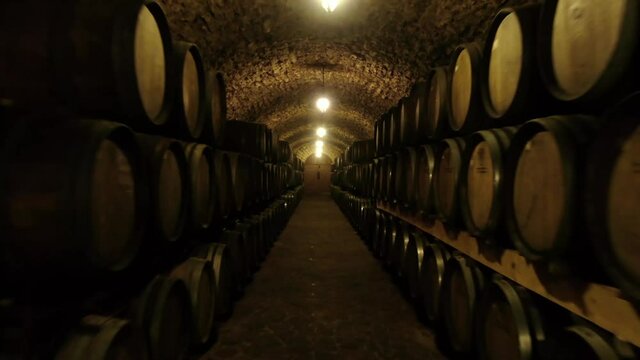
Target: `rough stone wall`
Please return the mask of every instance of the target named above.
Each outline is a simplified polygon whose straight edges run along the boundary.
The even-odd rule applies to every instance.
[[[326,13],[320,6],[320,0],[161,0],[167,12],[175,38],[197,43],[210,65],[220,69],[225,75],[228,90],[227,97],[229,118],[264,122],[293,144],[294,151],[301,157],[315,137],[311,128],[321,123],[329,128],[329,137],[335,137],[333,145],[327,148],[327,153],[333,158],[353,140],[373,137],[373,121],[407,94],[412,84],[426,75],[431,67],[447,62],[452,51],[460,43],[482,39],[493,16],[500,7],[535,2],[530,0],[343,0],[334,13]],[[320,94],[326,94],[333,100],[332,107],[325,117],[320,116],[314,106],[314,100]],[[324,88],[322,80],[324,68]]]

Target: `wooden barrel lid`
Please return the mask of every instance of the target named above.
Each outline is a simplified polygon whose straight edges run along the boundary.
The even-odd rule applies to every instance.
[[[439,312],[439,307],[440,289],[445,268],[445,264],[449,257],[448,251],[441,245],[437,243],[433,243],[425,246],[424,250],[423,261],[421,272],[422,291],[425,314],[430,321],[434,321],[438,318]]]
[[[184,55],[182,75],[181,83],[182,81],[182,97],[184,114],[189,130],[192,134],[196,133],[199,124],[200,114],[200,89],[202,86],[200,82],[201,77],[200,73],[201,69],[201,64],[198,64],[194,55],[195,47],[191,47]]]
[[[94,241],[93,250],[97,262],[103,264],[107,267],[120,266],[121,262],[128,259],[133,235],[134,237],[137,213],[136,198],[137,186],[132,167],[127,155],[116,143],[106,138],[99,145],[95,154],[91,183],[92,228]]]
[[[519,231],[524,241],[535,251],[544,252],[554,248],[557,235],[564,213],[564,201],[566,196],[563,157],[558,144],[553,134],[548,131],[541,131],[534,135],[526,144],[518,160],[514,179],[513,198],[514,213]]]
[[[213,157],[211,149],[205,145],[193,143],[186,145],[186,150],[190,167],[191,187],[191,209],[192,225],[197,229],[205,229],[209,227],[212,221],[215,202],[215,197],[213,193],[214,187]]]
[[[440,218],[444,221],[450,222],[455,221],[456,210],[457,206],[458,181],[461,168],[462,144],[461,139],[446,139],[440,143],[440,149],[435,170],[436,174],[434,186],[436,191],[435,195],[436,205]]]
[[[445,67],[441,67],[433,70],[430,77],[428,98],[427,105],[427,130],[430,138],[434,138],[441,135],[439,131],[444,125],[446,113],[447,85],[447,71]]]
[[[182,359],[186,355],[189,345],[190,328],[191,320],[189,317],[189,311],[184,311],[185,305],[188,305],[188,296],[183,295],[183,290],[179,292],[166,289],[166,292],[161,292],[159,302],[156,308],[157,323],[153,330],[156,340],[153,342],[157,347],[151,352],[160,358]]]
[[[487,359],[516,359],[520,358],[520,350],[518,340],[518,330],[512,314],[512,310],[506,300],[493,302],[490,307],[486,316],[483,326],[483,339],[486,350]]]
[[[134,56],[135,70],[139,93],[145,112],[152,121],[157,118],[163,108],[165,98],[166,78],[166,65],[165,52],[162,35],[159,27],[154,16],[146,5],[140,8],[134,36]]]
[[[416,199],[419,207],[424,214],[430,212],[432,204],[432,184],[434,171],[435,155],[433,148],[429,145],[423,145],[418,150],[416,157]]]
[[[462,128],[467,117],[471,103],[471,99],[474,79],[471,56],[468,49],[464,48],[459,53],[454,65],[451,82],[450,97],[452,113],[452,117],[450,120],[454,129],[458,129]]]
[[[476,145],[472,152],[467,171],[467,192],[468,204],[472,220],[477,227],[484,228],[488,223],[493,205],[494,193],[494,166],[489,145],[485,140]]]
[[[488,81],[489,97],[496,116],[499,117],[505,114],[510,108],[518,90],[523,62],[523,37],[521,25],[516,12],[511,12],[503,18],[494,35],[490,56],[488,74]]]
[[[158,201],[158,208],[157,208],[161,230],[169,238],[174,238],[176,233],[180,231],[181,223],[182,204],[185,200],[183,192],[184,188],[183,182],[185,181],[177,156],[170,148],[167,148],[162,157],[158,181],[158,194],[156,194]]]
[[[450,340],[456,349],[467,349],[471,347],[472,325],[473,314],[468,304],[473,301],[470,297],[467,287],[467,282],[461,270],[457,270],[452,273],[448,287],[450,303],[447,310],[446,315],[449,322],[449,332]]]
[[[556,6],[552,24],[551,47],[552,66],[557,86],[567,99],[572,100],[583,96],[598,84],[608,67],[612,66],[612,60],[618,56],[617,52],[634,48],[633,44],[636,42],[637,34],[624,34],[628,12],[634,13],[628,8],[633,1],[623,0],[606,2],[596,1],[566,0],[558,0]]]

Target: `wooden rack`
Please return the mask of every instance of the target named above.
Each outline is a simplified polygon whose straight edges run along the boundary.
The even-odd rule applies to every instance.
[[[432,224],[426,222],[418,216],[413,215],[394,207],[387,206],[378,201],[378,208],[413,225],[480,263],[553,302],[573,313],[586,319],[616,335],[619,339],[640,347],[640,317],[638,311],[631,302],[626,299],[619,289],[601,284],[589,283],[577,279],[566,277],[555,277],[551,280],[541,278],[530,262],[516,251],[508,249],[499,249],[488,246],[466,232],[461,231],[454,234],[447,231],[441,222],[436,221]]]

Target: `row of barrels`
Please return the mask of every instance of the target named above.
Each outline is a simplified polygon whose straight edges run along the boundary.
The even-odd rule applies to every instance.
[[[462,44],[454,51],[449,65],[434,68],[424,81],[417,82],[408,95],[379,119],[375,126],[376,153],[381,156],[408,146],[417,145],[451,136],[465,135],[481,129],[504,127],[520,123],[527,119],[559,113],[587,113],[600,114],[607,108],[638,88],[638,72],[634,66],[637,62],[639,51],[637,26],[640,21],[640,13],[636,0],[622,0],[614,3],[586,2],[578,0],[546,0],[542,5],[538,4],[499,10],[488,30],[484,42]],[[594,43],[598,50],[594,56]]]
[[[375,144],[373,139],[366,140],[362,140],[353,142],[335,161],[334,169],[340,169],[346,166],[354,164],[370,163],[375,156]]]
[[[374,188],[374,173],[375,169],[373,161],[368,163],[348,165],[333,171],[331,175],[331,184],[342,188],[356,195],[366,197],[373,197],[375,189]]]
[[[640,298],[640,258],[635,250],[639,246],[638,225],[640,177],[638,169],[640,149],[640,115],[634,105],[638,98],[630,98],[629,102],[619,107],[604,119],[581,115],[554,116],[532,120],[520,126],[478,131],[467,137],[448,138],[434,144],[402,149],[375,161],[375,195],[378,199],[409,209],[429,219],[438,218],[451,228],[463,228],[485,242],[519,250],[529,260],[566,264],[578,274],[590,280],[604,279],[603,271],[631,297]],[[598,269],[592,265],[598,257],[602,266]]]
[[[0,97],[17,107],[26,108],[54,108],[61,106],[83,117],[114,119],[125,123],[137,131],[220,147],[224,139],[223,134],[226,117],[226,93],[223,75],[208,66],[196,44],[173,39],[165,14],[159,3],[145,0],[129,0],[69,1],[55,5],[36,0],[5,3],[0,18],[0,37],[4,50],[0,57],[0,67],[5,75],[0,80]]]
[[[371,199],[359,198],[334,188],[334,197],[372,252],[382,263],[415,306],[417,312],[436,332],[438,344],[443,352],[453,358],[510,359],[634,359],[638,356],[635,348],[585,320],[573,318],[564,310],[486,268],[405,222],[377,209]]]
[[[300,187],[288,192],[260,212],[237,221],[209,243],[202,242],[194,246],[184,261],[154,277],[125,307],[114,312],[106,309],[101,313],[79,316],[78,323],[71,326],[68,332],[56,338],[53,351],[56,359],[69,360],[92,358],[101,359],[187,359],[191,351],[200,349],[214,341],[217,324],[228,319],[232,314],[234,300],[241,296],[243,289],[266,256],[301,199],[302,193]],[[9,358],[26,357],[34,354],[20,353],[3,341],[4,350],[0,354]],[[54,357],[45,350],[30,350],[46,357]],[[18,339],[28,343],[29,339]]]

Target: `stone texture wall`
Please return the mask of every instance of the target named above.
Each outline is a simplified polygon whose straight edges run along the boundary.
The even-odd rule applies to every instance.
[[[482,39],[493,16],[500,7],[535,2],[530,0],[343,0],[335,13],[326,13],[320,6],[320,0],[161,0],[168,14],[175,38],[197,43],[210,65],[224,72],[228,88],[227,97],[229,118],[266,123],[292,144],[297,155],[302,156],[315,138],[313,130],[319,123],[326,126],[333,141],[326,151],[333,158],[352,141],[373,137],[373,121],[407,94],[413,82],[425,76],[431,67],[447,62],[452,51],[460,43]],[[318,94],[326,94],[334,101],[328,114],[319,114],[313,105]],[[324,68],[324,88],[322,82]]]

